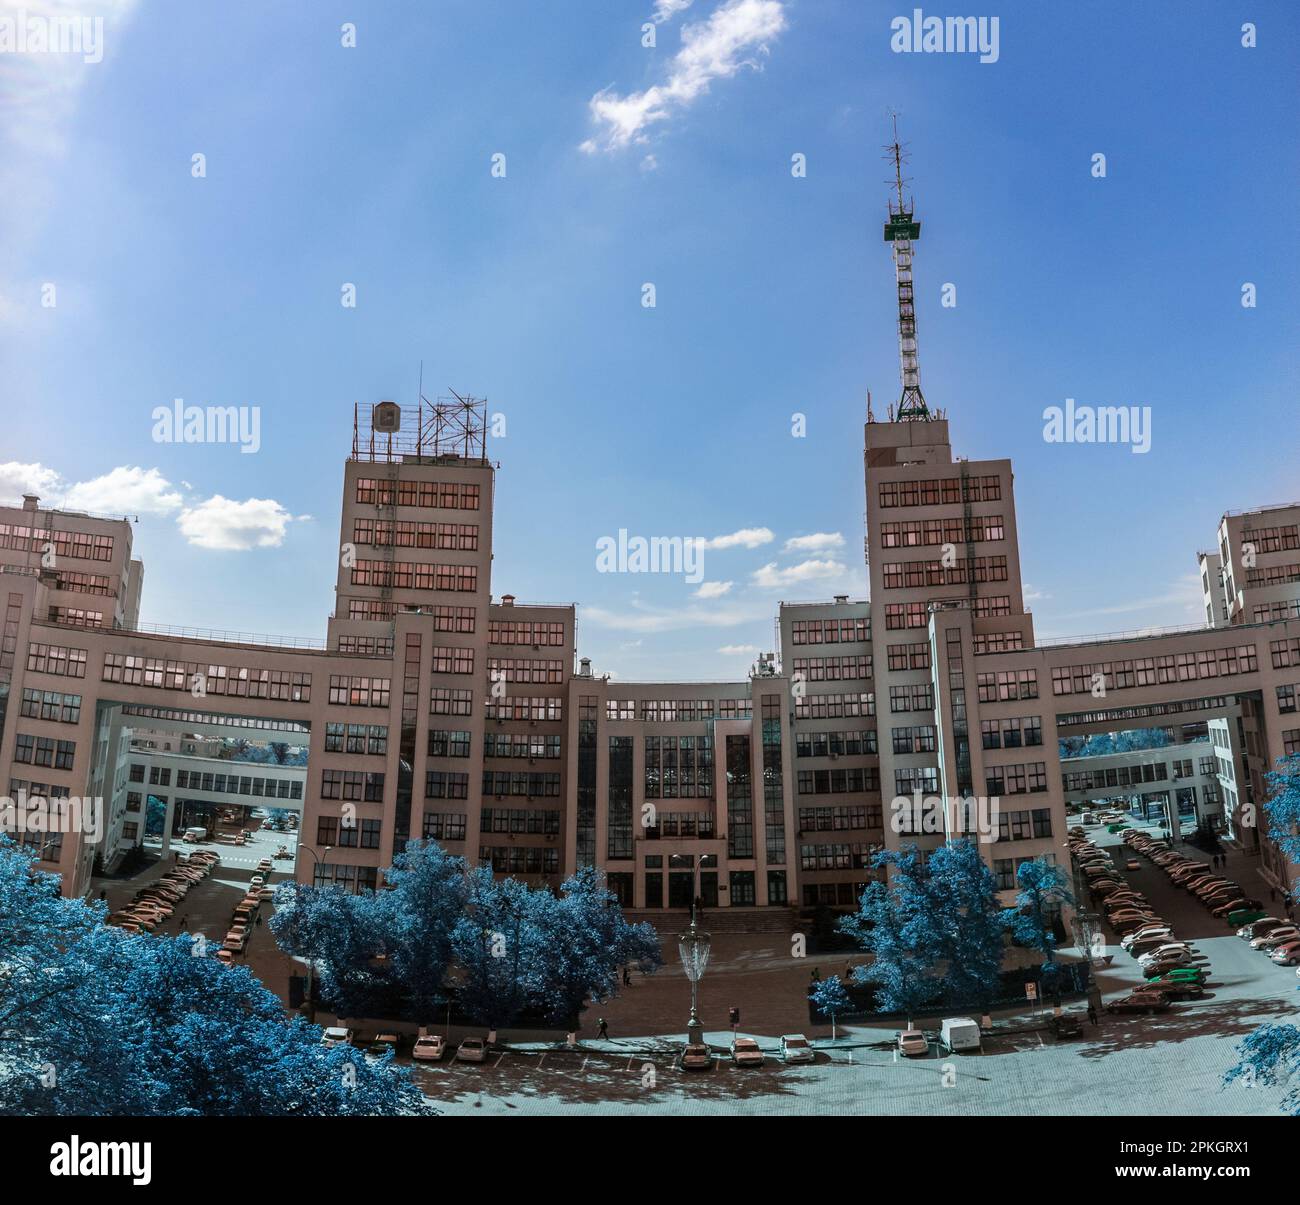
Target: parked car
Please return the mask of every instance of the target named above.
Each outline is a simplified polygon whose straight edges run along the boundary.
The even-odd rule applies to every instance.
[[[1147,980],[1147,986],[1161,991],[1171,1000],[1190,999],[1200,997],[1204,992],[1203,980],[1187,978],[1178,979],[1170,972]]]
[[[487,1044],[484,1038],[470,1037],[463,1040],[458,1047],[455,1056],[455,1061],[481,1063],[485,1061],[487,1056]]]
[[[1205,968],[1198,966],[1175,968],[1147,978],[1148,983],[1156,983],[1161,980],[1176,982],[1194,982],[1203,983],[1208,977],[1208,973]]]
[[[1263,917],[1244,924],[1237,930],[1237,936],[1248,940],[1254,937],[1263,935],[1273,930],[1287,926],[1290,922],[1271,917]]]
[[[679,1057],[679,1064],[683,1070],[706,1070],[711,1069],[713,1062],[711,1050],[706,1044],[688,1044],[683,1049]]]
[[[1249,945],[1254,949],[1271,949],[1290,940],[1300,939],[1300,929],[1291,923],[1271,930],[1267,933],[1250,939]]]
[[[1189,968],[1195,965],[1194,957],[1188,952],[1164,955],[1145,962],[1140,960],[1139,965],[1145,978],[1155,978],[1175,969]]]
[[[1151,1014],[1168,1010],[1170,1006],[1168,997],[1162,990],[1140,989],[1127,996],[1107,1003],[1104,1009],[1110,1014],[1143,1013]]]
[[[1164,924],[1144,926],[1124,935],[1120,942],[1122,948],[1129,951],[1136,942],[1150,938],[1156,937],[1172,939],[1172,931],[1170,927]]]
[[[322,1043],[325,1047],[330,1048],[339,1045],[352,1045],[354,1038],[354,1031],[348,1028],[339,1026],[325,1028],[322,1035]]]
[[[745,1067],[762,1066],[764,1062],[764,1055],[758,1043],[754,1039],[745,1037],[735,1037],[731,1045],[730,1052],[733,1064],[739,1067]]]
[[[1130,857],[1125,862],[1125,869],[1129,871],[1135,871],[1140,869],[1140,863],[1138,859]]]
[[[366,1061],[370,1063],[376,1063],[381,1061],[386,1057],[395,1053],[398,1041],[397,1035],[390,1033],[382,1033],[376,1035],[374,1039],[367,1047],[364,1054]]]
[[[1270,958],[1276,965],[1294,965],[1300,961],[1300,939],[1281,944],[1270,951]]]
[[[445,1038],[441,1035],[427,1033],[422,1031],[417,1038],[412,1051],[412,1058],[418,1061],[439,1061],[443,1059],[446,1053],[447,1045]]]
[[[1138,940],[1128,947],[1128,951],[1133,957],[1139,958],[1165,948],[1172,941],[1172,934],[1167,932]]]
[[[918,1057],[927,1055],[930,1049],[928,1040],[922,1031],[915,1029],[907,1029],[898,1033],[896,1041],[898,1052],[907,1057]]]
[[[816,1061],[813,1049],[805,1036],[796,1034],[780,1036],[780,1056],[782,1061],[786,1063],[810,1063]]]

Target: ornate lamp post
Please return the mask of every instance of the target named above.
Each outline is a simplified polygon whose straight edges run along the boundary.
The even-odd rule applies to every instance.
[[[679,937],[679,955],[687,977],[691,985],[691,1008],[687,1031],[687,1044],[703,1044],[704,1029],[698,1017],[698,986],[708,964],[711,946],[710,934],[698,928],[695,913],[696,906],[692,905],[690,926]]]

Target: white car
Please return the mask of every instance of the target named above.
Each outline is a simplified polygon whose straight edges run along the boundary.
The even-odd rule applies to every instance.
[[[1252,939],[1249,944],[1252,949],[1258,949],[1269,950],[1293,940],[1300,939],[1300,930],[1291,924],[1280,928],[1274,929],[1268,933]]]
[[[734,1064],[739,1067],[762,1066],[764,1061],[764,1055],[757,1042],[751,1038],[736,1037],[733,1041],[731,1048],[731,1057]]]
[[[780,1039],[781,1047],[780,1056],[784,1063],[810,1063],[815,1061],[814,1052],[807,1038],[802,1035],[782,1035]]]
[[[484,1039],[471,1037],[463,1040],[457,1050],[455,1057],[457,1061],[481,1063],[485,1061],[487,1056],[487,1044]]]
[[[897,1048],[900,1053],[907,1057],[923,1056],[929,1054],[929,1042],[922,1031],[915,1029],[909,1029],[897,1033]]]
[[[419,1061],[439,1061],[444,1058],[447,1046],[444,1036],[433,1034],[422,1034],[417,1038],[412,1051],[412,1058]]]
[[[327,1049],[339,1045],[351,1045],[354,1037],[354,1031],[344,1027],[337,1026],[324,1028],[322,1039],[322,1043]]]
[[[1137,943],[1154,938],[1173,938],[1172,929],[1167,926],[1146,926],[1123,936],[1120,942],[1122,948],[1128,951]]]
[[[1163,949],[1140,956],[1138,960],[1139,966],[1144,972],[1149,972],[1151,968],[1158,965],[1163,966],[1192,966],[1195,960],[1192,951],[1186,947],[1176,947],[1171,949]]]

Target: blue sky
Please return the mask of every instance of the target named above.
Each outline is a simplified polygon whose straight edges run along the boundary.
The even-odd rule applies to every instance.
[[[931,405],[947,408],[958,454],[1014,458],[1023,567],[1040,636],[1113,631],[1198,620],[1195,550],[1211,545],[1220,512],[1300,498],[1296,415],[1296,72],[1300,11],[1288,3],[997,4],[999,55],[893,53],[890,21],[913,6],[825,0],[697,0],[658,23],[654,49],[641,44],[655,1],[183,4],[86,0],[73,11],[105,16],[103,62],[0,53],[0,401],[5,417],[0,486],[96,510],[141,513],[135,547],[146,563],[143,620],[319,636],[333,601],[341,475],[355,401],[414,402],[421,359],[427,392],[472,391],[506,419],[496,494],[494,589],[529,601],[579,602],[579,651],[622,678],[737,678],[772,640],[777,600],[864,594],[861,427],[868,388],[880,415],[899,390],[891,260],[882,238],[889,106],[899,109],[922,232],[916,263],[922,384]],[[595,541],[623,529],[646,536],[755,534],[705,554],[711,599],[679,577],[597,573]],[[1070,396],[1085,404],[1151,407],[1152,450],[1045,443],[1042,411]],[[179,397],[198,405],[261,407],[261,450],[152,441],[152,410]],[[1256,22],[1258,46],[1242,47],[1242,22]],[[1256,308],[1241,307],[1242,283],[1257,286]],[[942,284],[956,284],[956,308],[940,306]],[[807,437],[791,437],[793,413],[807,415]],[[342,284],[356,284],[356,308],[339,304]],[[356,23],[356,47],[341,46],[343,22]],[[792,154],[806,155],[807,177],[791,176]]]

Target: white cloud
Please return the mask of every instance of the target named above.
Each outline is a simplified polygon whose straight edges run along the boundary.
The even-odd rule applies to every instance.
[[[289,512],[276,501],[268,499],[250,499],[240,502],[228,499],[218,494],[183,511],[176,522],[189,544],[204,548],[228,551],[240,551],[263,547],[277,547],[283,543],[288,524],[294,520]]]
[[[1027,603],[1047,600],[1052,598],[1051,594],[1027,583],[1023,584],[1023,600]]]
[[[721,654],[730,656],[733,655],[751,655],[756,654],[760,651],[758,646],[745,644],[739,644],[735,645],[725,645],[720,647],[717,651]]]
[[[843,535],[838,532],[828,533],[824,532],[789,538],[785,541],[783,551],[788,552],[800,551],[805,552],[812,552],[823,551],[844,546],[845,541]]]
[[[588,104],[598,133],[580,147],[588,153],[616,150],[647,141],[646,128],[667,119],[674,111],[684,109],[708,91],[713,80],[732,77],[745,67],[759,68],[754,53],[767,53],[768,43],[786,28],[786,20],[782,0],[726,0],[704,21],[684,25],[681,32],[683,45],[670,62],[666,80],[645,90],[621,96],[607,88],[595,94]]]
[[[771,562],[752,574],[755,585],[765,589],[780,588],[812,580],[837,577],[848,571],[843,563],[833,560],[809,559],[794,565],[779,569],[776,562]]]
[[[656,0],[653,21],[661,24],[671,20],[676,14],[685,10],[691,6],[693,0]]]
[[[61,505],[66,508],[109,514],[168,514],[180,508],[183,502],[182,495],[154,468],[118,466],[106,474],[71,486],[63,497]]]
[[[704,582],[694,593],[694,597],[707,600],[722,597],[730,591],[734,583],[732,581],[720,582]]]
[[[766,527],[747,528],[725,535],[702,539],[701,544],[706,550],[722,550],[737,547],[752,549],[771,542],[775,539],[774,533]]]
[[[39,463],[22,463],[13,461],[0,464],[0,504],[18,504],[24,494],[32,493],[48,500],[50,495],[62,489],[62,480],[58,472]]]

